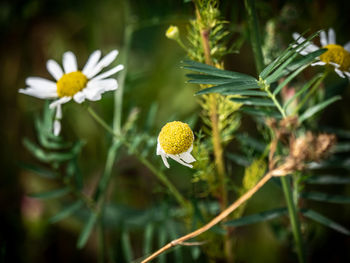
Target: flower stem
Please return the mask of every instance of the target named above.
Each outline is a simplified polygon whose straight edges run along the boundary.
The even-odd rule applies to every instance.
[[[293,201],[293,196],[291,188],[290,182],[287,177],[281,177],[281,180],[284,193],[287,204],[293,234],[296,245],[296,248],[299,262],[304,263],[305,261],[305,254],[299,222],[296,205]]]
[[[212,133],[212,140],[214,152],[216,170],[218,175],[220,188],[218,192],[219,192],[219,199],[222,212],[227,206],[228,199],[228,195],[226,187],[226,179],[225,164],[223,156],[223,148],[221,140],[219,125],[218,112],[217,94],[209,94],[210,119],[211,123]],[[204,51],[204,55],[205,63],[209,65],[214,65],[211,57],[210,40],[209,42],[210,32],[210,27],[206,28],[200,28],[200,34],[202,42],[202,46]],[[230,237],[229,231],[227,228],[227,233],[225,237],[224,245],[225,255],[228,263],[233,262],[232,247],[232,241]],[[195,5],[196,11],[196,16],[197,20],[201,21],[201,15],[197,5]]]
[[[104,128],[120,142],[120,144],[124,144],[128,149],[132,151],[134,155],[138,158],[140,162],[146,166],[154,175],[156,175],[159,180],[167,187],[170,192],[182,207],[187,210],[187,211],[191,209],[191,205],[190,204],[181,194],[176,188],[168,179],[164,173],[160,171],[151,163],[132,147],[122,136],[113,131],[105,121],[90,107],[87,108],[87,109],[91,116]]]

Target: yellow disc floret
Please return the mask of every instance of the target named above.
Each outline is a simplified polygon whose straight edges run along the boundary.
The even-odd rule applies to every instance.
[[[80,71],[77,71],[69,73],[63,75],[57,82],[57,93],[59,97],[63,97],[67,96],[71,97],[77,93],[78,92],[85,88],[88,80],[86,76],[81,72]]]
[[[325,46],[322,48],[327,48],[328,50],[320,56],[320,60],[326,63],[328,63],[332,62],[337,64],[341,67],[338,68],[343,71],[348,71],[350,68],[350,53],[341,46],[336,44],[330,44]]]
[[[169,123],[168,123],[162,128],[158,138],[161,147],[165,153],[170,154],[179,154],[187,151],[192,145],[194,140],[194,136],[192,131],[188,124],[178,121],[174,121]]]

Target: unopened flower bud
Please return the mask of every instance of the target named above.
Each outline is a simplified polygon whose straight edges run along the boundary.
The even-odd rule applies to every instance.
[[[179,39],[180,33],[179,35],[179,30],[177,26],[169,26],[169,27],[166,32],[166,37],[170,39],[172,39],[178,41]]]

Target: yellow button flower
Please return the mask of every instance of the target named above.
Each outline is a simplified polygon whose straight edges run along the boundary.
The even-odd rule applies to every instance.
[[[192,131],[188,124],[178,121],[175,121],[168,123],[162,128],[160,133],[158,137],[157,155],[161,155],[163,162],[168,169],[170,167],[168,163],[166,158],[170,157],[181,164],[192,168],[192,165],[188,164],[195,161],[194,157],[191,154],[193,147],[194,136]]]

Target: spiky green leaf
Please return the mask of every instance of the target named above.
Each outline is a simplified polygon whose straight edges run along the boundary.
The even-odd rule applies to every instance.
[[[338,223],[313,210],[309,209],[302,209],[301,212],[304,216],[315,221],[335,230],[341,233],[346,235],[350,235],[350,231],[346,228]]]

